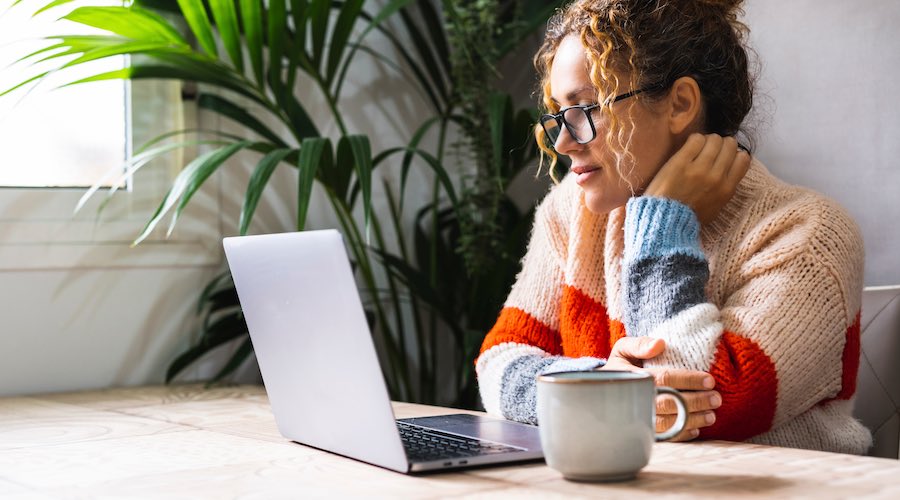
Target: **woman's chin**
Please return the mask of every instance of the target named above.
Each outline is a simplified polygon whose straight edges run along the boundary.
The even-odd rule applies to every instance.
[[[610,197],[607,193],[584,189],[584,203],[586,208],[592,213],[600,215],[608,213],[615,209],[625,205],[628,198],[620,199],[617,197]]]

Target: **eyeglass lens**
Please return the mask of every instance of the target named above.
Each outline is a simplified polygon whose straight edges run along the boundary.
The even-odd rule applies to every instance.
[[[564,122],[569,133],[576,142],[581,143],[586,143],[593,139],[594,135],[594,131],[589,116],[590,111],[582,107],[571,107],[562,111],[562,120],[553,115],[546,115],[541,119],[541,123],[551,144],[555,144],[561,132],[562,122]]]

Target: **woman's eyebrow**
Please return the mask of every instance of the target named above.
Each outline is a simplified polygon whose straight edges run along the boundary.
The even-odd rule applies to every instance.
[[[586,92],[590,91],[593,98],[595,95],[595,90],[593,86],[589,85],[568,92],[565,96],[565,100],[569,102],[577,100]],[[551,96],[550,100],[557,104],[560,104],[558,100]]]

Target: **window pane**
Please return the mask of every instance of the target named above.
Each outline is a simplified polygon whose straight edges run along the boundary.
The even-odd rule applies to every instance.
[[[107,81],[56,89],[61,85],[89,75],[122,68],[126,62],[123,56],[95,62],[89,67],[52,74],[34,88],[27,87],[0,98],[0,186],[34,187],[91,186],[124,165],[128,148],[127,99],[127,83],[120,81]],[[36,38],[53,34],[89,34],[98,32],[67,21],[55,21],[66,12],[55,9],[33,18],[30,14],[40,2],[27,2],[10,8],[11,0],[0,0],[0,69],[0,89],[7,89],[49,67],[12,64],[19,58],[46,45]],[[119,180],[115,174],[104,183],[108,185]]]

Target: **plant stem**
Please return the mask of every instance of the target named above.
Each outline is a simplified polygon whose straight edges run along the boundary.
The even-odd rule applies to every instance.
[[[388,283],[390,299],[394,309],[397,332],[398,332],[399,355],[403,362],[403,379],[408,381],[410,377],[406,345],[406,336],[404,324],[397,285],[394,277],[391,273],[385,272]],[[382,252],[387,252],[386,246],[381,229],[381,225],[378,218],[372,218],[371,222],[375,233],[377,243]]]
[[[332,204],[342,226],[350,241],[350,246],[360,270],[365,284],[370,293],[377,297],[377,288],[372,270],[372,266],[364,247],[362,236],[348,208],[334,193],[329,191],[329,200]],[[409,382],[404,376],[406,359],[399,359],[398,350],[391,332],[381,301],[374,301],[379,328],[382,328],[385,333],[384,337],[393,377],[387,377],[389,386],[398,381],[403,385],[400,387],[394,386],[391,392],[397,397],[403,399],[411,393]],[[404,365],[402,372],[398,372],[400,364]]]

